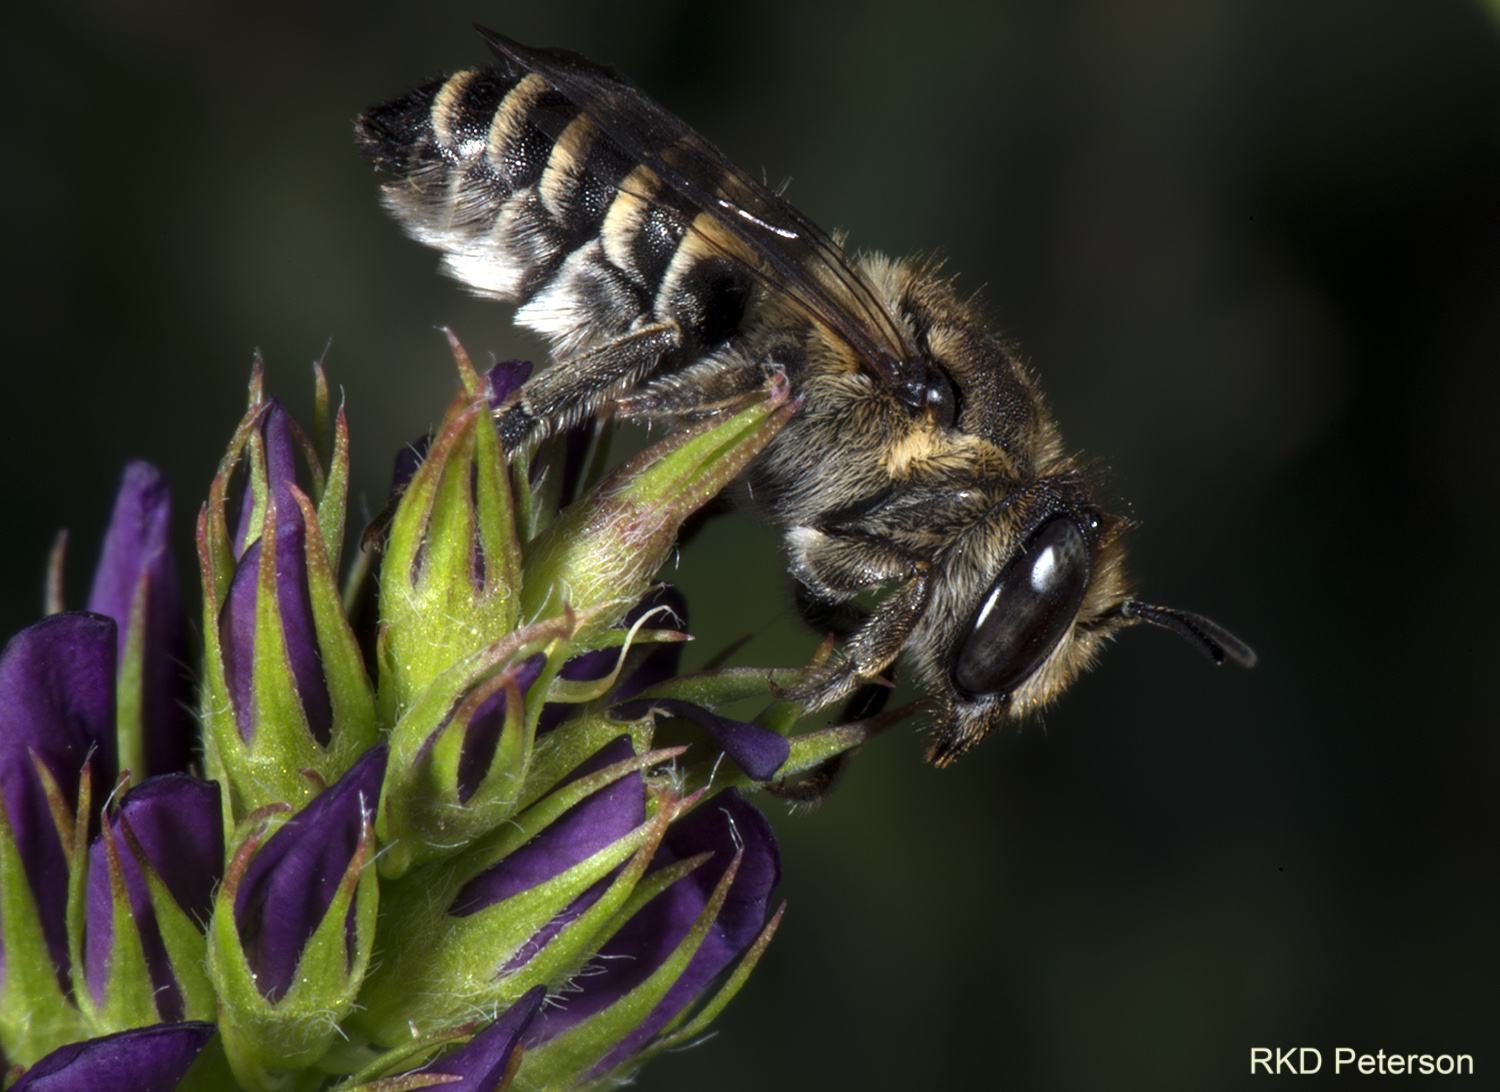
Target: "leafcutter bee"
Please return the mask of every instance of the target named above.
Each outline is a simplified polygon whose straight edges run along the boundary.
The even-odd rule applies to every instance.
[[[816,708],[830,704],[886,676],[903,657],[938,701],[927,757],[944,765],[1002,722],[1052,702],[1116,631],[1142,621],[1176,630],[1218,662],[1254,663],[1253,651],[1219,626],[1197,614],[1143,603],[1129,595],[1121,564],[1121,521],[1098,507],[1084,465],[1067,452],[1030,372],[928,265],[846,253],[842,245],[621,75],[566,51],[530,48],[481,28],[498,64],[439,79],[365,113],[357,122],[357,142],[388,179],[383,204],[413,238],[442,252],[444,269],[479,295],[519,304],[515,321],[547,338],[556,363],[528,383],[497,414],[503,439],[514,448],[612,407],[627,417],[681,421],[720,412],[784,369],[802,407],[745,473],[742,492],[781,533],[803,616],[846,632],[841,649],[795,696]],[[885,592],[868,610],[853,601],[874,589]]]

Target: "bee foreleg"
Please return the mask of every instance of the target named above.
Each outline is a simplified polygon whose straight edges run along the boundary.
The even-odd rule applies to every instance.
[[[790,699],[816,709],[845,697],[862,684],[876,678],[893,663],[927,608],[930,596],[929,577],[924,573],[913,578],[880,604],[868,620],[834,659],[789,693]]]
[[[502,443],[508,451],[576,425],[633,387],[657,366],[663,355],[680,347],[683,333],[675,321],[647,325],[577,357],[558,362],[524,385],[510,400],[496,411],[497,426]]]

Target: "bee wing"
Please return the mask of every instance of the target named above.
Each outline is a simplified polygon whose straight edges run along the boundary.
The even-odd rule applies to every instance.
[[[484,27],[475,27],[498,56],[534,72],[567,97],[629,155],[655,173],[666,188],[706,214],[721,231],[715,236],[692,227],[708,246],[751,271],[769,287],[791,299],[854,351],[868,369],[912,405],[924,404],[927,377],[924,363],[880,302],[870,282],[854,267],[840,245],[787,201],[734,165],[716,148],[684,122],[665,110],[625,77],[569,51],[529,48]]]

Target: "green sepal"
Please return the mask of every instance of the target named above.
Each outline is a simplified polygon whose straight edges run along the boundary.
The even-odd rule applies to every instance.
[[[708,901],[676,948],[649,977],[613,1004],[526,1054],[515,1087],[543,1089],[562,1086],[568,1078],[584,1074],[647,1018],[684,971],[713,926],[734,881],[742,857],[737,853],[725,870]],[[637,1068],[638,1055],[627,1060],[628,1072]]]
[[[484,379],[472,363],[471,359],[451,328],[444,327],[442,331],[454,356],[454,362],[459,374],[460,382],[464,392],[472,398],[484,394]]]
[[[333,454],[334,440],[329,427],[331,399],[326,373],[320,359],[312,362],[314,381],[313,442],[317,459],[323,466],[331,466],[334,461]]]
[[[600,611],[576,638],[583,646],[616,621],[630,605],[639,600],[672,547],[680,522],[727,485],[766,445],[794,410],[783,381],[747,408],[730,417],[691,424],[618,466],[579,502],[569,507],[530,545],[523,569],[521,602],[525,617],[539,617],[559,610],[564,601],[581,610],[611,601],[623,604],[617,612]]]
[[[253,809],[237,809],[234,789],[221,750],[239,732],[225,674],[219,631],[219,616],[227,598],[237,565],[228,524],[228,491],[230,478],[238,465],[265,408],[262,365],[257,352],[249,388],[249,405],[226,449],[209,487],[209,496],[199,512],[195,535],[203,600],[202,633],[204,651],[199,706],[203,729],[206,776],[221,783],[226,826],[232,826],[236,816]]]
[[[6,956],[0,984],[0,1047],[11,1064],[30,1065],[56,1048],[90,1036],[84,1017],[67,998],[54,966],[40,921],[39,913],[4,800],[0,796],[0,936]],[[72,850],[73,840],[71,830],[64,841],[64,849]],[[70,862],[70,904],[74,883],[71,873],[78,868]]]
[[[677,677],[644,690],[631,700],[670,699],[684,700],[718,711],[738,702],[764,698],[775,698],[802,680],[804,672],[800,669],[722,668],[712,671]]]
[[[73,989],[72,1002],[89,1022],[93,998],[83,981],[85,976],[83,950],[87,913],[89,818],[92,811],[92,786],[91,763],[86,762],[80,778],[76,814],[65,822],[60,789],[43,763],[36,761],[36,767],[45,787],[49,802],[53,804],[53,817],[64,847],[68,870],[66,917],[66,931]]]
[[[528,545],[549,522],[556,513],[548,508],[544,489],[533,489],[531,475],[534,462],[532,449],[523,446],[508,455],[514,521],[518,541]],[[539,485],[546,486],[545,478]]]
[[[401,937],[401,944],[380,953],[350,1025],[380,1044],[393,1045],[408,1038],[412,1030],[456,1023],[475,1012],[504,1009],[527,990],[573,968],[592,951],[591,938],[627,898],[678,809],[664,806],[633,830],[566,871],[512,897],[461,917],[446,912],[467,884],[520,847],[579,802],[619,778],[664,760],[677,752],[652,752],[611,766],[569,784],[456,857],[415,870],[385,888],[379,935]],[[497,971],[520,953],[541,928],[627,859],[631,861],[593,905],[507,976],[496,978]]]
[[[374,1081],[357,1083],[341,1082],[333,1087],[329,1092],[414,1092],[419,1089],[442,1086],[454,1083],[453,1075],[439,1073],[409,1072],[395,1076],[382,1078]],[[503,1086],[496,1085],[493,1092],[503,1092]]]
[[[232,539],[228,527],[228,491],[231,475],[241,460],[244,448],[250,444],[265,407],[262,363],[258,352],[254,361],[249,389],[249,405],[227,447],[209,487],[209,497],[200,511],[198,531],[200,568],[204,586],[205,631],[216,630],[218,615],[227,596],[236,566]],[[263,513],[264,486],[257,499]],[[253,473],[247,487],[254,490]]]
[[[219,584],[216,536],[213,529],[216,521],[211,512],[211,502],[200,510],[196,531],[196,539],[204,603],[204,611],[201,629],[204,646],[198,706],[203,735],[205,777],[221,784],[221,799],[226,829],[232,826],[238,815],[220,741],[239,735],[227,682],[218,625],[221,600],[215,600]],[[230,574],[234,560],[230,554]],[[227,594],[228,577],[223,582]]]
[[[131,774],[131,783],[136,784],[146,776],[144,729],[141,717],[143,696],[143,667],[146,649],[145,635],[150,588],[149,574],[143,571],[137,580],[133,593],[123,646],[117,669],[116,696],[116,736],[119,767]]]
[[[534,451],[525,447],[511,455],[513,488],[516,504],[518,533],[523,543],[529,543],[550,525],[563,508],[562,491],[569,454],[566,436],[551,437]],[[574,496],[581,496],[602,476],[614,427],[613,419],[601,421],[596,418],[589,448],[584,457]]]
[[[323,530],[323,542],[330,569],[336,573],[340,566],[347,511],[347,496],[349,481],[349,442],[347,422],[342,403],[336,411],[330,446],[326,451],[320,436],[319,454],[327,459],[328,473],[322,494],[317,499],[318,521]],[[327,389],[321,368],[317,372],[323,406],[317,410],[316,422],[320,433],[325,431]]]
[[[314,509],[309,499],[293,486],[292,493],[300,507],[304,520],[305,559],[310,601],[325,685],[331,703],[330,745],[317,772],[330,784],[342,777],[360,756],[378,741],[375,695],[359,644],[346,615],[336,574],[337,554],[330,555],[326,542],[331,537],[341,537],[342,513],[340,504],[338,531],[323,531],[323,508]]]

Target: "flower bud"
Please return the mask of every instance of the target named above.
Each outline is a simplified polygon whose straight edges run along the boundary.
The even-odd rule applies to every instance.
[[[681,634],[669,629],[670,602],[682,602],[675,592],[645,599],[601,639],[619,643],[564,660],[567,635],[576,628],[571,615],[522,628],[439,677],[391,733],[393,752],[377,832],[388,847],[381,857],[382,875],[394,879],[412,866],[449,853],[507,821],[522,801],[544,794],[570,769],[619,733],[619,725],[597,716],[576,731],[552,737],[538,766],[532,764],[533,741],[593,701],[635,692],[675,666]],[[653,640],[669,643],[636,654],[631,645]],[[617,683],[629,665],[630,674]]]
[[[133,781],[186,768],[192,750],[192,725],[186,712],[188,692],[182,666],[186,660],[177,572],[169,540],[171,508],[170,490],[157,468],[136,460],[126,466],[93,581],[87,609],[112,617],[118,626],[118,729],[121,766],[133,772]]]
[[[780,877],[779,853],[768,821],[731,789],[703,803],[672,825],[630,900],[585,966],[579,969],[555,1005],[544,1010],[529,1032],[518,1083],[525,1087],[551,1088],[594,1083],[621,1084],[652,1055],[693,1039],[733,995],[770,938],[781,913],[768,918],[771,895]],[[692,1019],[684,1023],[679,1019],[706,994],[718,976],[738,960],[741,966]]]
[[[398,722],[439,676],[509,634],[518,624],[520,547],[517,541],[509,477],[491,418],[489,393],[469,369],[462,369],[472,386],[452,403],[423,460],[407,484],[395,512],[381,570],[380,696],[382,717],[388,724]]]
[[[314,1065],[338,1037],[337,1022],[347,1014],[366,972],[373,937],[378,896],[375,869],[366,867],[374,847],[372,823],[387,759],[384,745],[369,749],[339,781],[281,824],[268,839],[258,830],[237,850],[217,897],[209,941],[209,974],[218,992],[226,1052],[239,1082],[248,1090],[277,1088],[283,1071]]]
[[[70,871],[82,866],[78,838],[86,838],[103,791],[115,778],[115,708],[116,624],[105,616],[85,612],[57,614],[20,632],[0,654],[0,1034],[12,1058],[27,1062],[80,1035],[82,1020],[66,996],[73,978],[66,925]]]
[[[241,816],[272,802],[304,803],[314,789],[300,771],[313,770],[323,782],[335,781],[376,737],[373,695],[359,649],[344,613],[334,574],[342,530],[347,446],[340,412],[333,473],[326,475],[309,445],[276,400],[261,401],[257,375],[250,408],[211,487],[211,497],[199,519],[199,553],[204,582],[206,651],[203,711],[210,773],[228,781],[233,815]],[[231,537],[226,518],[228,478],[240,461],[247,463],[247,483],[236,529]],[[296,485],[294,451],[302,447],[318,505]]]
[[[392,734],[392,762],[376,831],[389,847],[381,862],[382,872],[391,878],[495,828],[514,812],[533,739],[526,697],[548,669],[548,650],[555,650],[567,631],[565,625],[546,624],[526,629],[441,677],[405,715]]]
[[[96,1032],[116,1031],[163,1020],[212,1019],[215,1015],[215,998],[204,972],[206,945],[201,924],[208,921],[225,857],[219,786],[178,773],[151,778],[124,794],[90,851],[82,964],[88,989],[76,993]]]

